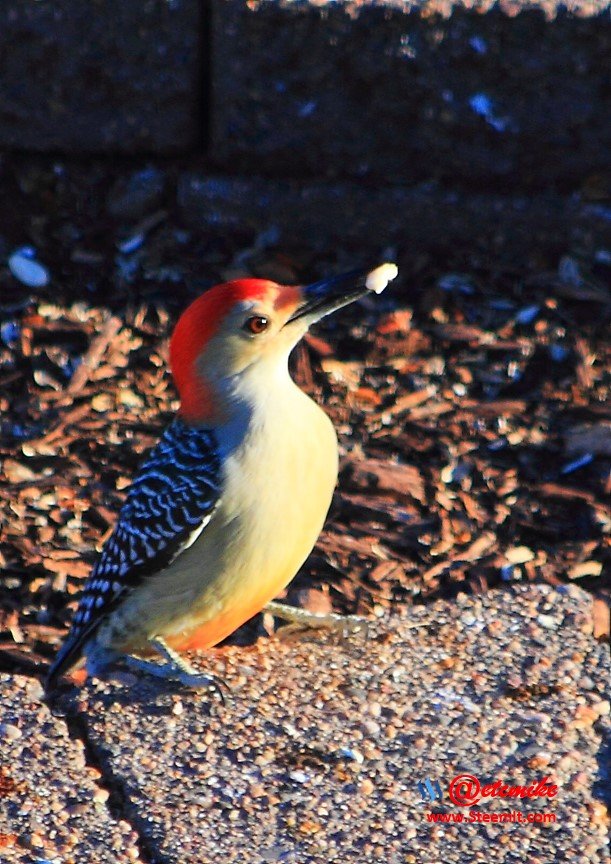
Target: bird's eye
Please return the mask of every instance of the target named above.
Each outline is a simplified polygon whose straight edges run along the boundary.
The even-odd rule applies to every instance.
[[[252,316],[248,318],[242,328],[251,334],[258,335],[264,332],[268,329],[270,322],[268,318],[264,316]]]

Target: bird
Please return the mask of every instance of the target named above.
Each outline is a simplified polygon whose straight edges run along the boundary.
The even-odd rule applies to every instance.
[[[372,269],[355,270],[302,286],[284,286],[266,279],[243,278],[216,285],[194,300],[180,316],[170,338],[169,363],[180,399],[180,410],[136,472],[114,527],[88,577],[67,636],[50,667],[46,683],[47,691],[56,687],[58,678],[85,661],[88,675],[98,675],[117,664],[196,687],[219,688],[214,676],[195,671],[181,652],[211,648],[264,608],[289,620],[307,622],[314,614],[275,601],[308,557],[324,524],[338,477],[338,443],[330,418],[291,378],[288,361],[291,351],[315,322],[372,292],[379,293],[398,275],[396,264],[384,263]]]

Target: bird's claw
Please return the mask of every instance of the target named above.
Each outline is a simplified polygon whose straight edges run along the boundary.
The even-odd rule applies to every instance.
[[[221,679],[214,676],[203,673],[198,673],[194,671],[190,672],[183,671],[175,679],[185,686],[198,690],[206,690],[217,697],[224,706],[226,703],[226,696],[231,695],[231,689],[227,683]]]

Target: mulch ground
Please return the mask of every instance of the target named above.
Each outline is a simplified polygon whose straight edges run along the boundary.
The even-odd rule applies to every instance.
[[[496,267],[493,251],[479,250],[437,262],[402,249],[388,251],[400,265],[400,279],[381,298],[371,298],[322,322],[293,355],[295,379],[328,411],[338,431],[343,458],[339,485],[326,527],[309,561],[289,588],[288,599],[315,609],[371,614],[396,606],[517,581],[576,582],[594,593],[598,637],[608,634],[611,425],[608,326],[611,297],[603,281],[609,270],[609,258],[568,253],[556,259]],[[273,236],[202,236],[183,225],[162,166],[149,173],[101,164],[69,166],[42,160],[5,160],[0,177],[4,221],[0,224],[0,668],[30,670],[52,656],[67,627],[79,593],[141,459],[179,406],[166,363],[167,336],[181,309],[207,286],[241,275],[265,276],[287,283],[301,283],[363,263],[358,250],[340,249],[335,259],[314,258],[305,248],[275,248]],[[51,278],[40,288],[20,281],[6,262],[16,248],[29,244]],[[271,622],[257,620],[237,636],[249,640]]]

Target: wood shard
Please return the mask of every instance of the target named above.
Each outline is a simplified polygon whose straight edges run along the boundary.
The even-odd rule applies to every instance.
[[[396,493],[402,495],[409,495],[424,505],[426,501],[424,481],[417,466],[400,464],[378,459],[357,460],[350,460],[346,468],[346,477],[347,485],[359,488],[367,488],[372,487],[381,492]]]
[[[593,603],[592,615],[593,617],[593,632],[594,638],[600,641],[609,641],[610,635],[610,608],[608,602],[601,598],[594,598]]]
[[[567,430],[564,437],[565,441],[565,448],[568,455],[583,453],[590,453],[598,456],[611,457],[611,422],[604,421],[596,424],[583,424],[575,426]]]
[[[479,416],[487,418],[495,418],[501,416],[517,415],[522,414],[527,411],[527,405],[526,401],[520,400],[497,400],[489,402],[472,400],[462,400],[459,404],[459,410],[456,418],[460,419],[462,413],[476,414]]]
[[[70,394],[75,394],[81,391],[89,379],[92,373],[99,365],[107,348],[118,333],[122,326],[122,321],[118,318],[112,315],[106,322],[102,330],[98,336],[94,338],[81,363],[74,373],[67,389]]]

